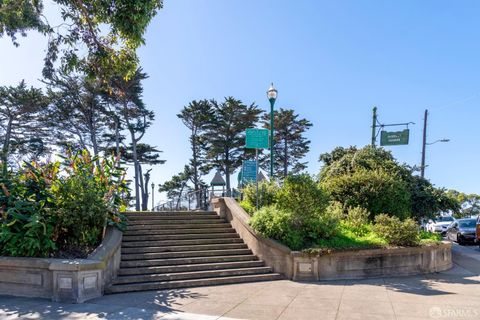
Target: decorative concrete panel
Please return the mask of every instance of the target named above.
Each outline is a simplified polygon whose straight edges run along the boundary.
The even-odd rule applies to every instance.
[[[21,284],[37,286],[43,286],[43,277],[41,273],[28,272],[22,273],[24,272],[11,272],[14,270],[0,270],[0,278],[2,282],[16,284]]]

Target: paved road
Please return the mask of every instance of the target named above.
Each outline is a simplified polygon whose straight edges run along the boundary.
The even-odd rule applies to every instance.
[[[390,278],[356,281],[336,281],[316,283],[301,283],[289,281],[280,281],[174,290],[111,295],[96,299],[84,304],[77,305],[53,303],[43,299],[31,299],[0,296],[0,319],[116,319],[123,320],[144,319],[183,320],[190,319],[203,320],[252,319],[307,320],[320,319],[387,319],[408,320],[431,319],[480,319],[480,252],[477,246],[463,247],[454,245],[453,251],[455,267],[446,272],[424,276]]]

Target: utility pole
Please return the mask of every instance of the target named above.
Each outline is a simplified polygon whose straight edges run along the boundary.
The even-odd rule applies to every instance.
[[[425,110],[424,119],[423,138],[422,150],[421,169],[421,177],[424,178],[425,176],[425,164],[426,150],[427,140],[426,142],[427,137],[427,133],[428,115],[428,109]]]
[[[374,107],[373,110],[373,114],[372,131],[372,138],[371,143],[372,147],[375,147],[376,141],[376,136],[377,118],[377,107]]]

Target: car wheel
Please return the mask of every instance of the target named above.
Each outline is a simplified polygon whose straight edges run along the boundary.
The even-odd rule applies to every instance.
[[[457,242],[459,245],[463,245],[464,243],[461,239],[460,235],[458,233],[457,235]]]

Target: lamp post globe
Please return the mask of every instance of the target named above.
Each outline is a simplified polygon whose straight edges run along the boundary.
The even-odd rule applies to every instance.
[[[267,96],[269,101],[270,101],[270,179],[273,180],[274,172],[274,105],[277,98],[278,91],[274,88],[273,84],[272,82],[267,92]]]

